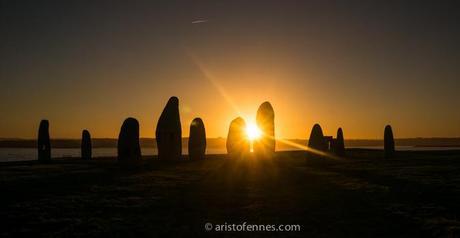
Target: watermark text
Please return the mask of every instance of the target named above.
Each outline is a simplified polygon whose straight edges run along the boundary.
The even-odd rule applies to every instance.
[[[231,223],[215,224],[208,222],[204,224],[205,231],[224,232],[292,232],[301,231],[301,225],[297,224],[248,224],[247,222],[239,223],[240,224]]]

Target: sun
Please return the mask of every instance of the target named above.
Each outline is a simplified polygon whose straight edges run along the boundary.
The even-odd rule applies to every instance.
[[[251,123],[246,126],[246,133],[249,140],[252,141],[257,139],[260,138],[262,133],[261,132],[259,128],[258,128],[256,124],[252,123]]]

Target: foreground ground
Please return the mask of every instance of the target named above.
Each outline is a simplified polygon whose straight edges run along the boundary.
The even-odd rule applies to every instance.
[[[111,159],[101,159],[93,161],[59,160],[47,165],[41,165],[35,162],[0,163],[0,213],[1,225],[0,236],[37,236],[58,237],[67,236],[98,237],[102,236],[121,237],[190,236],[256,236],[265,237],[280,236],[303,237],[460,237],[460,223],[456,216],[460,211],[460,151],[428,152],[401,152],[396,159],[384,160],[380,151],[350,150],[347,159],[323,159],[307,158],[303,152],[279,152],[274,160],[230,160],[223,156],[213,156],[201,161],[161,161],[150,159],[135,165],[122,165]],[[205,231],[204,225],[208,223],[217,224],[299,224],[302,231],[290,232],[227,232]]]

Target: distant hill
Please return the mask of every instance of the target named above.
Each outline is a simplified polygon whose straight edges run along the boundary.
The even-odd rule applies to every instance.
[[[395,140],[396,146],[404,146],[425,147],[460,147],[460,138],[400,138]],[[349,147],[368,146],[383,146],[383,140],[377,140],[355,139],[345,140],[345,144]]]
[[[395,139],[396,146],[434,147],[460,147],[460,138],[399,138],[401,139]],[[32,139],[0,139],[0,148],[36,148],[36,140]],[[345,140],[346,147],[375,146],[383,146],[383,140],[371,139],[349,139],[351,140]],[[80,139],[52,139],[51,142],[53,148],[80,148]],[[113,148],[117,146],[117,139],[109,138],[93,138],[93,148]],[[207,138],[207,144],[208,148],[225,148],[226,138]],[[146,148],[156,148],[156,140],[152,138],[140,138],[141,147]],[[309,140],[296,139],[290,139],[289,141],[302,145],[307,145]],[[277,141],[277,149],[287,149],[294,148],[293,146],[287,145]],[[185,147],[188,143],[188,138],[183,138],[182,142]]]
[[[36,140],[32,139],[0,139],[0,148],[36,148]],[[79,148],[81,143],[80,139],[52,139],[51,144],[53,148]],[[117,147],[117,139],[111,138],[92,138],[92,144],[94,148],[112,148]],[[220,147],[225,146],[226,140],[223,138],[211,138],[207,140],[207,142],[209,147]],[[140,141],[141,147],[146,148],[156,148],[156,140],[151,138],[141,138]],[[183,145],[188,145],[188,138],[183,138],[182,141]]]

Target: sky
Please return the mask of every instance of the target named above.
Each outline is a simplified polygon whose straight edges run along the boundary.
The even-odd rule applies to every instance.
[[[51,138],[80,138],[82,129],[89,129],[93,137],[116,138],[124,118],[134,117],[139,120],[141,137],[154,137],[157,121],[169,97],[179,97],[183,136],[188,136],[190,123],[196,116],[203,119],[208,137],[226,137],[230,121],[239,115],[249,122],[254,121],[258,105],[269,100],[275,111],[276,138],[308,138],[313,125],[318,122],[326,135],[335,135],[338,127],[342,127],[346,139],[367,139],[382,138],[384,126],[391,123],[396,138],[419,137],[460,137],[460,45],[460,14],[453,1],[234,1],[39,1],[0,0],[0,138],[35,138],[40,120],[49,119]]]

